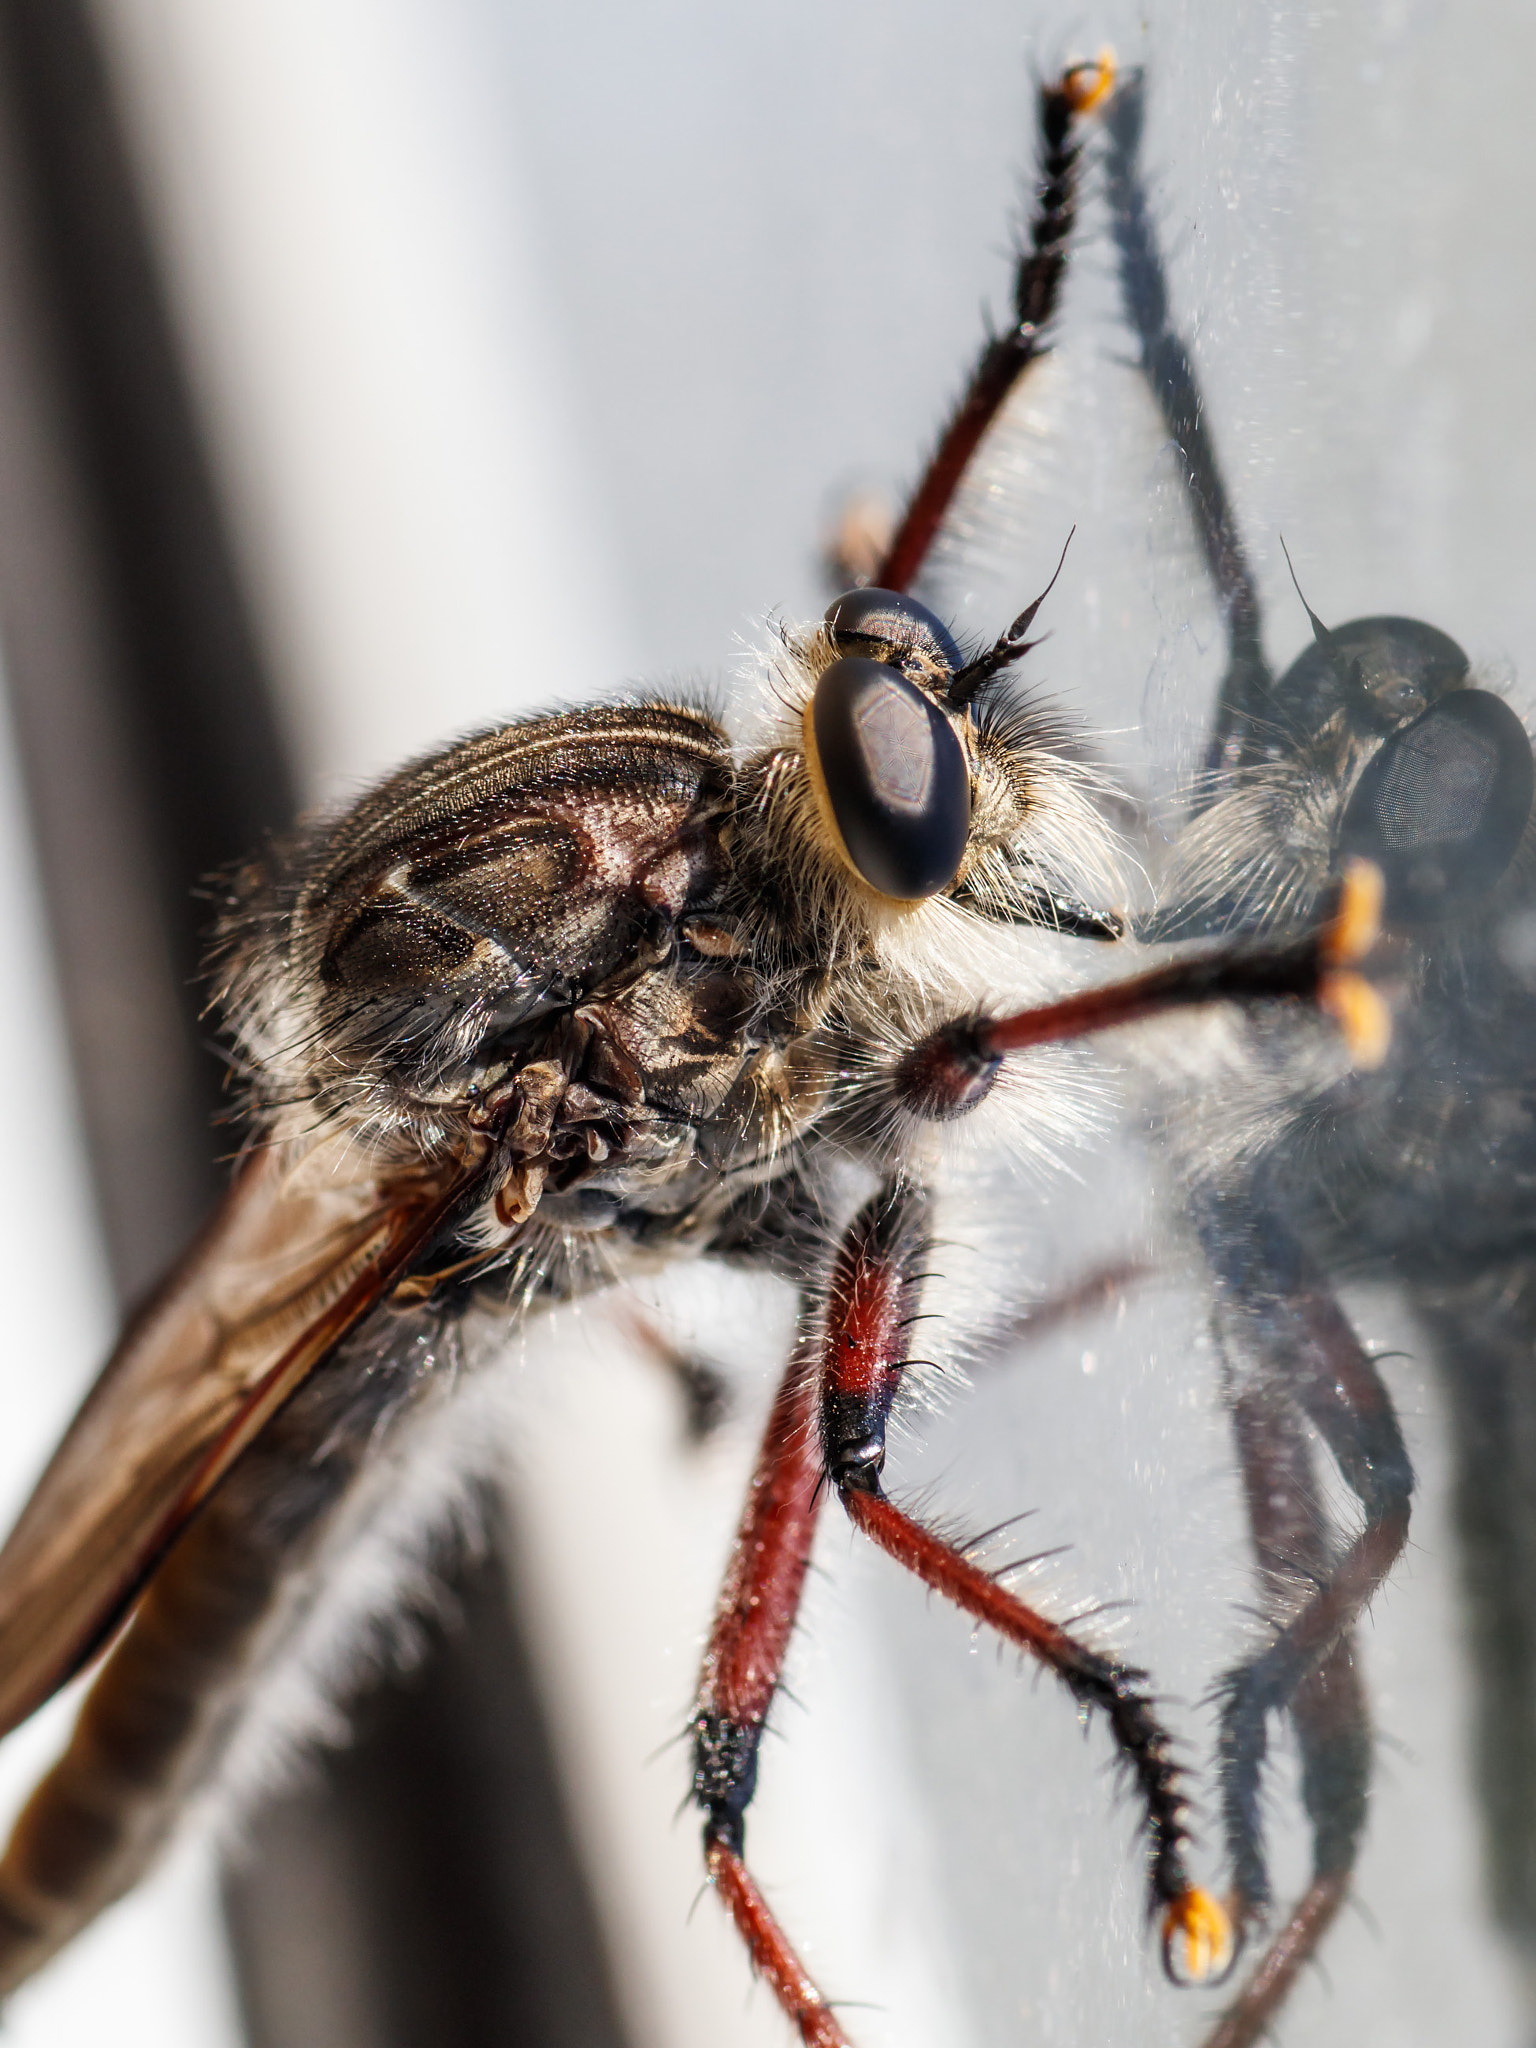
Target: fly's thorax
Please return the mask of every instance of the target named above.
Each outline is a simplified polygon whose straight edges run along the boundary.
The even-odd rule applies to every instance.
[[[689,706],[653,703],[566,714],[473,737],[399,773],[338,818],[313,823],[265,870],[241,877],[224,927],[221,1000],[263,1115],[286,1101],[346,1122],[374,1141],[433,1145],[436,1132],[483,1120],[524,1068],[557,1063],[570,1087],[617,1107],[684,1121],[711,1115],[735,1083],[761,997],[744,943],[720,918],[729,865],[718,832],[732,776],[720,727]],[[578,1091],[565,1113],[596,1143],[591,1105]]]

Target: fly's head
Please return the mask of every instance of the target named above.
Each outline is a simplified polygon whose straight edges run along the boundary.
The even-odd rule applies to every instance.
[[[1269,689],[1263,715],[1249,718],[1245,762],[1209,791],[1181,840],[1168,911],[1161,914],[1158,937],[1306,921],[1351,858],[1370,859],[1385,878],[1385,925],[1414,948],[1435,950],[1468,932],[1510,889],[1524,894],[1535,775],[1529,733],[1509,703],[1474,680],[1466,654],[1448,635],[1423,621],[1393,616],[1366,617],[1330,630],[1313,615],[1314,641]]]
[[[966,657],[936,614],[906,595],[866,587],[839,597],[814,629],[784,632],[773,662],[774,728],[742,767],[730,835],[741,916],[758,956],[776,973],[800,1030],[829,1013],[941,991],[986,951],[988,928],[1021,925],[1103,939],[1119,937],[1117,847],[1097,802],[1096,777],[1075,753],[1069,732],[1010,688],[1000,660]]]

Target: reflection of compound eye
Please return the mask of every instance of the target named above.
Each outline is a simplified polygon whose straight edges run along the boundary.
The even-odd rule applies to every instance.
[[[1507,870],[1527,826],[1536,779],[1530,739],[1515,712],[1492,693],[1471,689],[1453,692],[1385,740],[1360,777],[1343,815],[1341,851],[1370,859],[1383,869],[1387,886],[1386,913],[1390,922],[1413,924],[1439,920],[1488,892]]]
[[[835,661],[820,677],[805,721],[808,762],[835,827],[841,849],[858,876],[883,895],[909,901],[934,895],[954,879],[965,853],[970,821],[970,780],[965,754],[953,725],[934,702],[890,664],[854,655]]]
[[[828,609],[824,619],[831,639],[839,654],[868,656],[917,675],[926,667],[953,675],[962,665],[961,653],[947,627],[926,606],[902,594],[869,586],[842,595]]]

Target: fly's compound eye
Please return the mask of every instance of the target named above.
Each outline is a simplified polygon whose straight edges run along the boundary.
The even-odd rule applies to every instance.
[[[1341,831],[1342,850],[1375,861],[1387,880],[1386,912],[1389,922],[1416,924],[1436,921],[1489,891],[1509,867],[1525,830],[1536,784],[1531,742],[1519,718],[1503,700],[1486,691],[1455,691],[1385,740],[1362,774],[1345,810]]]
[[[808,765],[848,863],[870,887],[888,897],[911,902],[934,895],[954,879],[964,857],[970,826],[970,780],[965,754],[953,726],[937,706],[893,666],[857,655],[837,659],[821,676],[805,717]]]
[[[947,627],[929,609],[907,595],[868,586],[842,595],[828,609],[824,620],[839,655],[865,655],[916,675],[936,668],[951,676],[963,665],[961,653]]]

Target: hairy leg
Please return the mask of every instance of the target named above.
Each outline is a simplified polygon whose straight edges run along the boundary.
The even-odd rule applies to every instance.
[[[1039,92],[1040,177],[1033,214],[1015,260],[1013,324],[987,340],[872,581],[880,588],[906,592],[924,570],[970,461],[1022,377],[1044,349],[1044,333],[1055,312],[1067,263],[1067,247],[1076,212],[1080,120],[1113,90],[1114,68],[1107,56],[1074,66]]]
[[[1340,1307],[1268,1218],[1220,1249],[1230,1288],[1222,1310],[1229,1353],[1262,1361],[1233,1400],[1234,1423],[1257,1558],[1275,1626],[1266,1646],[1227,1675],[1224,1686],[1220,1750],[1223,1809],[1239,1925],[1256,1924],[1271,1903],[1261,1829],[1261,1789],[1271,1715],[1289,1714],[1301,1749],[1304,1800],[1313,1832],[1313,1878],[1207,2044],[1207,2048],[1245,2048],[1263,2033],[1346,1897],[1366,1818],[1372,1747],[1368,1714],[1354,1656],[1353,1627],[1400,1555],[1408,1530],[1413,1475],[1389,1394]],[[1363,1528],[1349,1544],[1336,1540],[1319,1507],[1304,1422],[1314,1426],[1364,1511]]]
[[[1273,720],[1272,677],[1262,646],[1262,609],[1218,456],[1190,351],[1172,323],[1167,281],[1141,174],[1140,151],[1145,109],[1144,80],[1138,72],[1124,79],[1108,111],[1107,185],[1125,309],[1139,346],[1141,368],[1182,460],[1185,482],[1210,573],[1223,607],[1229,642],[1228,669],[1220,692],[1207,767],[1223,771],[1245,763],[1254,720]]]
[[[750,1875],[745,1859],[745,1816],[756,1787],[759,1748],[800,1605],[820,1503],[822,1468],[816,1433],[816,1361],[814,1343],[802,1334],[776,1395],[709,1637],[692,1725],[695,1760],[693,1797],[704,1810],[705,1867],[731,1913],[753,1962],[808,2048],[848,2048],[845,2037],[826,2001],[797,1958]]]
[[[705,1865],[762,1976],[808,2048],[846,2048],[846,2038],[828,2001],[800,1961],[751,1875],[745,1852],[746,1814],[756,1787],[760,1747],[798,1612],[821,1500],[831,1480],[855,1524],[933,1589],[1057,1674],[1079,1707],[1102,1713],[1137,1790],[1147,1844],[1149,1904],[1161,1919],[1166,1965],[1180,1979],[1209,1976],[1231,1950],[1227,1922],[1215,1900],[1189,1883],[1184,1864],[1186,1804],[1169,1742],[1146,1690],[1145,1674],[1099,1653],[1018,1599],[962,1549],[941,1540],[886,1499],[878,1484],[889,1411],[904,1373],[927,1236],[927,1196],[898,1179],[867,1204],[843,1235],[825,1299],[807,1303],[796,1348],[774,1402],[706,1650],[693,1723],[696,1802],[703,1808]]]
[[[881,1486],[889,1414],[905,1377],[920,1274],[928,1249],[928,1198],[911,1183],[896,1179],[863,1210],[844,1239],[831,1283],[821,1382],[821,1437],[826,1470],[854,1524],[935,1592],[1055,1673],[1081,1710],[1102,1713],[1135,1789],[1143,1813],[1150,1911],[1160,1919],[1167,1967],[1179,1978],[1202,1979],[1223,1963],[1230,1949],[1225,1917],[1213,1899],[1190,1884],[1184,1862],[1186,1803],[1169,1741],[1146,1690],[1146,1675],[1090,1647],[1015,1596],[963,1548],[926,1528],[888,1499]]]

